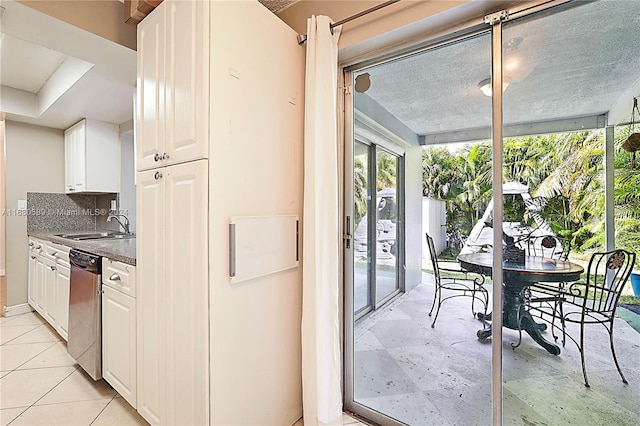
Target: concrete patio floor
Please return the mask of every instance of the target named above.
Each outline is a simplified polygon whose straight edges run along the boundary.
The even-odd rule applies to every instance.
[[[491,343],[480,343],[475,333],[483,324],[471,316],[470,308],[471,298],[464,297],[447,300],[442,306],[435,328],[431,328],[432,318],[428,316],[434,294],[433,277],[425,272],[422,284],[357,323],[355,332],[354,397],[357,402],[411,425],[491,425]],[[616,351],[623,372],[629,383],[623,384],[610,354],[608,334],[602,326],[587,327],[585,340],[586,366],[591,388],[585,388],[578,349],[569,339],[559,356],[549,354],[525,334],[521,345],[514,350],[510,345],[519,339],[516,331],[503,329],[503,425],[640,425],[640,334],[622,319],[616,319],[614,331]],[[552,341],[551,333],[547,330],[545,337]]]

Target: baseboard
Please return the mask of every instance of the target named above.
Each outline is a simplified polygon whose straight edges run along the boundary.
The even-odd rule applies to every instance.
[[[5,317],[9,317],[18,315],[34,311],[34,310],[28,303],[24,303],[24,304],[15,305],[11,306],[4,306],[3,312]]]

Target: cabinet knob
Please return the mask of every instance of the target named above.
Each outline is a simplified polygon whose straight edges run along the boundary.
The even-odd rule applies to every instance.
[[[159,153],[156,153],[154,156],[154,161],[158,162],[159,161],[163,159],[163,155],[162,157]]]
[[[39,250],[43,247],[40,245],[39,245],[35,247],[37,248],[35,249]]]
[[[110,276],[109,280],[114,281],[119,281],[121,280],[120,276],[116,273],[115,273]]]
[[[168,160],[169,158],[169,154],[165,153],[164,153],[162,157],[162,160]]]
[[[32,243],[31,241],[29,244],[29,247],[33,247],[34,245],[33,241]]]
[[[36,258],[36,256],[30,256],[32,257],[30,258],[35,260]]]
[[[161,172],[157,171],[154,176],[156,180],[158,180],[162,178],[162,176],[163,176]]]
[[[55,271],[57,268],[54,266],[50,266],[51,271]]]

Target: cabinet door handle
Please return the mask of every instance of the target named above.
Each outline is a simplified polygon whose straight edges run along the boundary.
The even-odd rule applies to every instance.
[[[120,276],[116,273],[115,273],[110,276],[109,280],[114,281],[119,281],[121,280]]]
[[[162,157],[159,153],[156,153],[154,156],[154,161],[158,162],[159,161],[163,159],[163,155]]]
[[[39,245],[35,247],[37,248],[35,249],[39,250],[43,247],[40,245]]]
[[[33,247],[34,245],[33,241],[32,243],[31,241],[29,244],[29,247]]]
[[[158,180],[162,178],[162,176],[163,176],[161,172],[157,171],[154,176],[156,180]]]
[[[165,153],[163,153],[162,160],[168,160],[169,158],[169,154]]]
[[[51,271],[55,271],[57,268],[54,266],[50,266]]]
[[[36,256],[30,256],[32,257],[30,258],[35,260],[36,258]]]

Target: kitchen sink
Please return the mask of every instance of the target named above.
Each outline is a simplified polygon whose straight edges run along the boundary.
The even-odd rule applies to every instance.
[[[117,232],[85,232],[83,233],[74,233],[56,234],[56,236],[77,241],[90,240],[117,239],[123,239],[134,238],[136,235]]]

